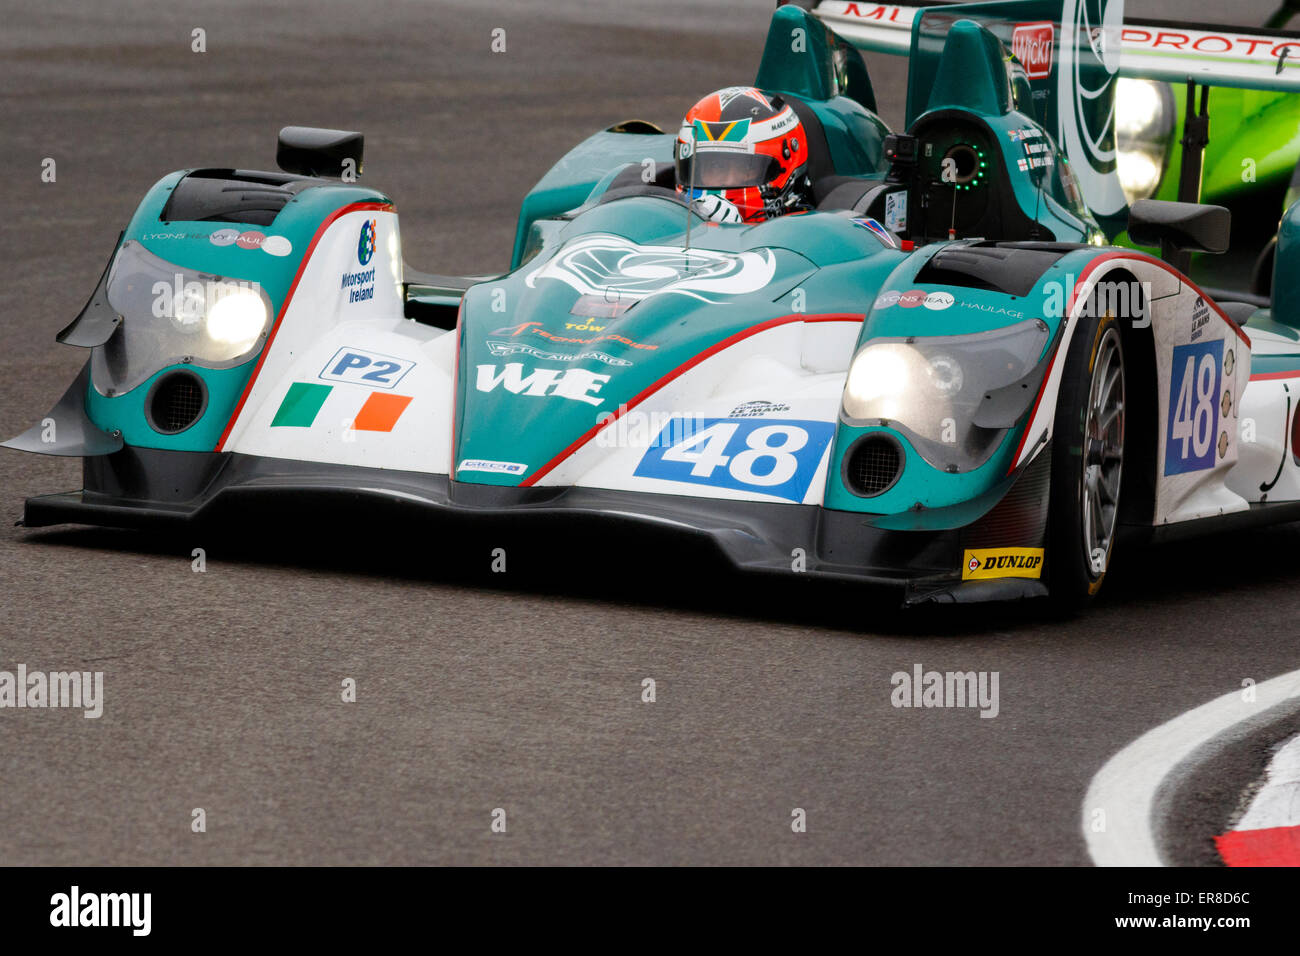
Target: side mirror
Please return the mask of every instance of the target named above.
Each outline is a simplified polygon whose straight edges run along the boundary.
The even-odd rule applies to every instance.
[[[1159,245],[1166,260],[1169,252],[1204,252],[1218,254],[1228,250],[1232,217],[1229,210],[1221,206],[1152,200],[1138,200],[1130,209],[1128,231],[1131,241],[1141,245]]]
[[[362,133],[339,130],[291,126],[282,129],[279,134],[276,160],[279,167],[286,172],[298,175],[339,177],[344,173],[346,161],[351,160],[357,176],[361,173],[364,148],[364,137]]]

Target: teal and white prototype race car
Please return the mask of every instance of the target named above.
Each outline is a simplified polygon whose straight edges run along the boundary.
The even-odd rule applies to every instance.
[[[676,178],[693,140],[635,122],[593,134],[547,173],[523,201],[510,271],[492,279],[437,277],[406,268],[392,199],[354,181],[363,154],[360,134],[298,128],[281,131],[277,172],[200,168],[165,175],[138,205],[85,309],[57,338],[90,354],[82,372],[50,413],[8,447],[84,458],[84,488],[27,500],[27,527],[66,523],[149,528],[255,520],[262,532],[293,508],[551,526],[605,521],[622,548],[631,528],[704,540],[742,571],[835,577],[894,589],[905,604],[1045,597],[1078,606],[1099,590],[1117,549],[1160,536],[1300,517],[1296,399],[1300,394],[1300,206],[1283,217],[1270,296],[1204,290],[1186,276],[1189,254],[1219,254],[1229,245],[1230,213],[1193,195],[1128,203],[1116,173],[1113,102],[1119,76],[1168,78],[1163,57],[1129,57],[1119,0],[1019,0],[906,8],[860,2],[777,8],[754,86],[794,108],[809,138],[811,207],[754,224],[705,221]],[[1194,56],[1187,83],[1295,93],[1300,41],[1261,31],[1249,57]],[[879,118],[863,50],[910,56],[906,129],[893,131]],[[1109,242],[1123,230],[1160,257]],[[880,23],[908,8],[908,28]],[[1195,146],[1181,150],[1185,170],[1200,160]]]

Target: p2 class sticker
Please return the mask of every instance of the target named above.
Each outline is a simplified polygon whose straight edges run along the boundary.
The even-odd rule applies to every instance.
[[[468,471],[515,475],[522,475],[529,467],[525,463],[520,463],[481,459],[463,459],[458,467],[458,471]]]
[[[634,476],[760,493],[802,503],[833,436],[835,426],[830,422],[741,418],[708,419],[679,417],[670,419],[634,470]]]
[[[1165,476],[1204,470],[1213,467],[1216,461],[1223,347],[1222,339],[1175,346],[1173,353],[1166,433]]]
[[[345,347],[338,350],[321,371],[318,377],[325,381],[349,383],[374,388],[392,389],[415,366],[415,362],[351,347]]]

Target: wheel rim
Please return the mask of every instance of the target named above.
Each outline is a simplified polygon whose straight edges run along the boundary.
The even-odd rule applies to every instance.
[[[1119,494],[1122,472],[1125,417],[1125,389],[1123,356],[1118,330],[1113,326],[1104,333],[1098,346],[1090,386],[1084,433],[1082,501],[1082,525],[1085,556],[1094,578],[1101,576],[1106,570],[1118,517]]]

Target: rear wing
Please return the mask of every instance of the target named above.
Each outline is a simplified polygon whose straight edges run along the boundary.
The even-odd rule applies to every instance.
[[[1300,92],[1300,34],[1262,28],[1219,27],[1201,24],[1194,27],[1172,22],[1126,19],[1122,31],[1119,76],[1181,83],[1190,81],[1205,86],[1293,92]],[[922,11],[950,5],[942,0],[923,0],[908,6],[844,0],[821,0],[811,11],[842,38],[862,50],[897,55],[910,55],[913,25]]]

